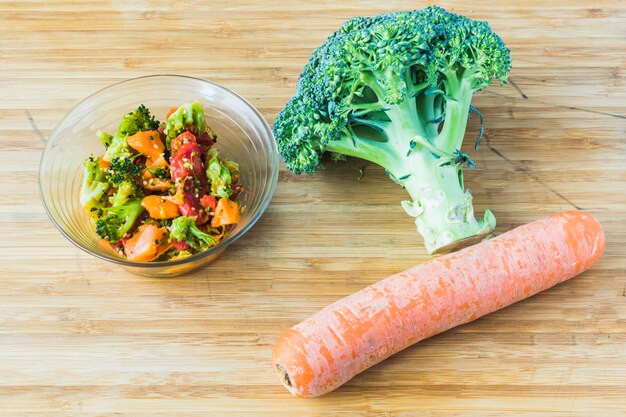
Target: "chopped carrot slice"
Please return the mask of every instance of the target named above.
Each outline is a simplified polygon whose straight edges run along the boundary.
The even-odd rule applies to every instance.
[[[162,255],[163,254],[172,247],[172,243],[168,241],[170,240],[168,239],[166,239],[166,241],[161,243],[158,247],[157,250],[157,254],[155,258],[155,259]]]
[[[146,189],[152,191],[166,191],[174,187],[171,181],[155,177],[150,170],[146,169],[142,170],[142,186]]]
[[[129,260],[141,262],[148,262],[156,259],[159,255],[159,248],[162,243],[168,239],[168,231],[166,227],[160,228],[152,224],[145,224],[140,226],[133,236],[126,241],[124,245],[125,252]]]
[[[239,205],[235,202],[233,202],[226,198],[221,198],[218,202],[215,210],[215,214],[211,222],[211,227],[216,227],[233,224],[238,224],[240,217]]]
[[[168,119],[171,114],[172,114],[178,110],[178,107],[171,107],[167,113],[166,115],[166,119]]]
[[[111,162],[105,161],[103,158],[104,155],[101,155],[98,160],[99,166],[100,169],[105,170],[111,165]]]
[[[157,178],[153,178],[155,179],[146,180],[146,184],[143,185],[144,188],[151,191],[166,191],[173,187],[172,183],[169,181]]]
[[[168,166],[167,160],[165,158],[164,154],[160,154],[158,158],[153,161],[152,159],[148,158],[146,161],[146,165],[147,167],[151,167],[153,169],[159,168],[163,168]]]
[[[179,211],[178,206],[164,197],[156,195],[149,195],[142,200],[141,204],[147,211],[151,218],[158,219],[169,219],[177,217],[181,214]]]
[[[166,191],[174,187],[171,181],[154,177],[150,178],[144,178],[142,182],[142,186],[146,189],[152,191]]]
[[[168,196],[165,196],[165,198],[178,206],[180,206],[184,204],[184,198],[183,194],[177,192],[176,194]]]
[[[151,130],[149,131],[140,131],[127,138],[128,145],[139,152],[145,155],[153,161],[155,161],[165,152],[165,147],[161,139],[160,134],[157,130]]]

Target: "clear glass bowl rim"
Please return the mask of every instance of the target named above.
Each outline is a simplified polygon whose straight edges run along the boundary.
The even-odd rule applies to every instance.
[[[254,225],[266,210],[276,189],[278,178],[278,152],[272,129],[258,110],[247,100],[235,92],[217,83],[204,79],[190,76],[174,74],[153,74],[128,79],[114,83],[98,90],[86,97],[74,106],[57,124],[48,137],[39,162],[38,183],[38,190],[40,199],[47,215],[58,230],[71,242],[80,249],[100,259],[127,267],[162,268],[166,266],[173,266],[186,264],[209,256],[213,254],[218,253],[226,248],[248,232],[250,228]],[[269,139],[271,152],[269,156],[272,176],[269,183],[269,189],[266,193],[265,197],[256,213],[251,217],[249,222],[234,236],[228,237],[214,247],[207,250],[179,260],[159,262],[134,262],[121,258],[107,257],[86,248],[72,238],[57,222],[51,214],[43,195],[42,187],[43,165],[45,156],[51,145],[50,138],[54,137],[58,129],[69,116],[86,102],[114,87],[124,84],[150,78],[177,78],[201,82],[232,96],[239,100],[253,112],[260,122]]]

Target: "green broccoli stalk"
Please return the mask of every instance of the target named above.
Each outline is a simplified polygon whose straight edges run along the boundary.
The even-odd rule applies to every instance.
[[[390,178],[407,190],[413,201],[403,201],[403,208],[413,217],[429,253],[450,250],[473,238],[481,238],[491,233],[495,226],[495,217],[487,209],[483,220],[477,221],[474,216],[471,193],[463,186],[462,165],[474,166],[469,156],[461,151],[473,93],[489,85],[494,77],[505,83],[510,69],[509,51],[499,37],[491,31],[487,23],[474,21],[433,6],[419,11],[390,13],[368,18],[357,17],[348,21],[313,52],[299,79],[296,93],[279,115],[273,127],[279,150],[288,168],[295,172],[313,174],[321,167],[320,158],[327,151],[336,159],[349,156],[365,159],[384,167]]]
[[[99,166],[99,158],[95,158],[91,155],[83,162],[83,179],[80,191],[80,203],[87,211],[94,211],[105,206],[105,195],[108,191],[110,187],[106,178],[106,174]]]
[[[128,233],[135,223],[137,219],[144,209],[141,204],[141,199],[127,198],[122,198],[119,197],[115,199],[117,204],[106,208],[102,209],[100,217],[94,221],[97,234],[102,238],[114,244],[120,240]]]
[[[173,220],[171,226],[169,227],[170,233],[170,238],[175,239],[179,241],[183,241],[188,243],[190,247],[197,251],[201,251],[213,246],[216,244],[215,238],[208,234],[202,231],[196,226],[194,217],[179,216]]]

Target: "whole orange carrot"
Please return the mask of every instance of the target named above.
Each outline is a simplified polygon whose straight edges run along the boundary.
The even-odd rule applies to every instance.
[[[443,256],[390,277],[338,301],[285,332],[278,341],[273,352],[273,365],[285,386],[296,396],[315,397],[332,391],[359,373],[401,350],[419,341],[461,324],[466,323],[542,291],[583,272],[596,262],[604,250],[604,234],[601,226],[591,215],[576,211],[568,211],[521,226],[492,239],[451,254]]]

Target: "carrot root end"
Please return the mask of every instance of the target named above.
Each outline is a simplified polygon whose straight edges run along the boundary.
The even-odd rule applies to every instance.
[[[291,393],[296,396],[295,388],[292,383],[288,373],[280,364],[276,364],[275,366],[275,370],[278,375],[281,382],[289,391]]]

